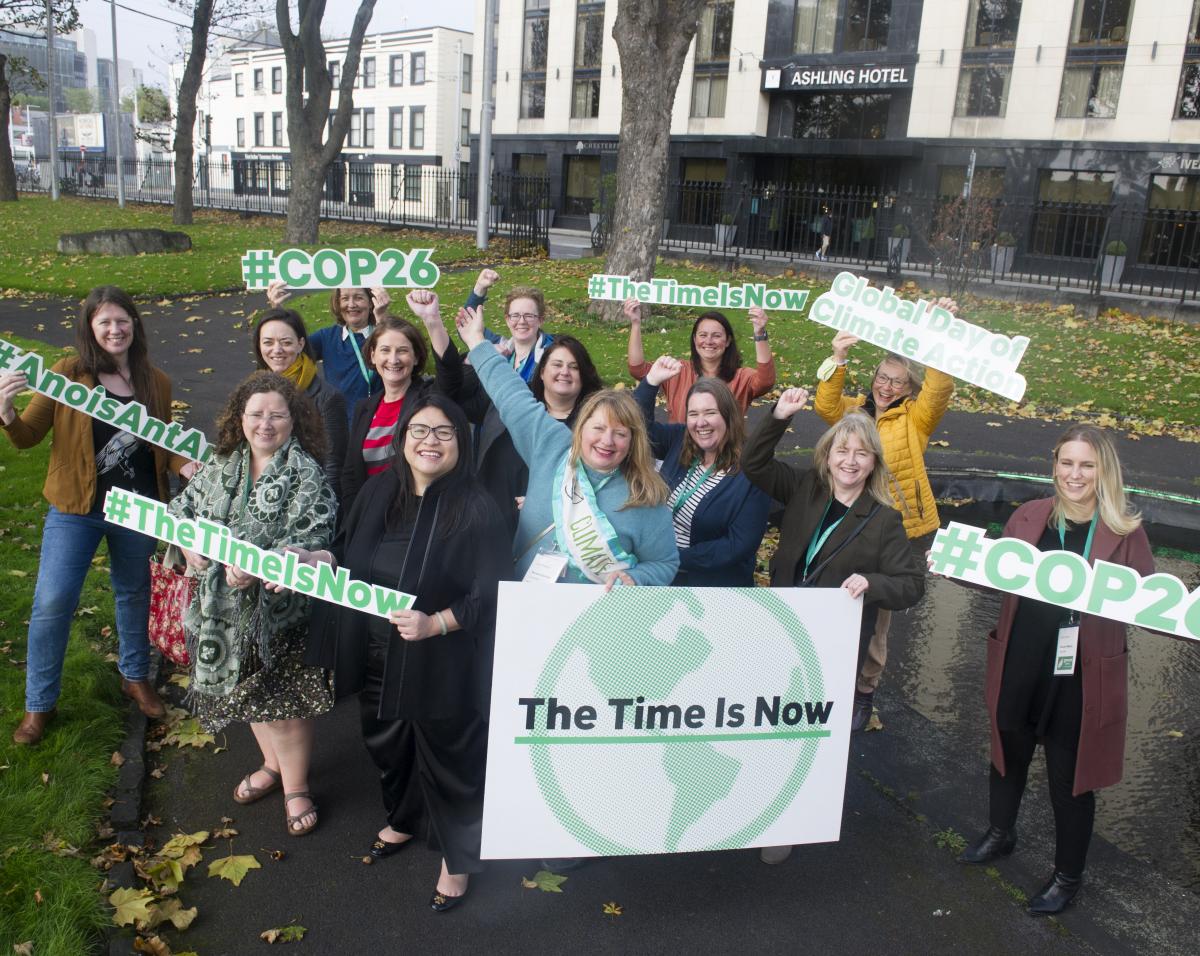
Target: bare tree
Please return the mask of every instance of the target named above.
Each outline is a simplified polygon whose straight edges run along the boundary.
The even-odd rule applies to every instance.
[[[958,197],[940,202],[935,211],[927,240],[934,261],[934,272],[943,276],[947,284],[948,294],[953,298],[961,300],[971,283],[990,270],[990,247],[996,236],[996,199],[973,194],[967,197]]]
[[[194,134],[196,115],[196,101],[208,52],[209,36],[215,0],[194,0],[189,52],[179,86],[175,122],[173,224],[186,225],[193,223],[194,210],[193,179]]]
[[[666,185],[671,115],[684,60],[695,33],[706,0],[621,0],[612,30],[621,63],[622,110],[617,172],[617,193],[606,264],[608,273],[628,275],[644,280],[652,277],[660,235]]]
[[[374,11],[375,0],[361,0],[354,19],[342,68],[338,92],[338,106],[330,122],[329,115],[332,85],[320,28],[327,0],[296,0],[299,28],[293,33],[289,11],[289,0],[276,0],[277,25],[286,61],[286,100],[292,176],[284,240],[296,244],[312,244],[318,241],[321,195],[327,168],[340,151],[348,129],[353,105],[353,86],[358,71],[362,42]],[[328,139],[323,136],[328,122],[330,129]]]

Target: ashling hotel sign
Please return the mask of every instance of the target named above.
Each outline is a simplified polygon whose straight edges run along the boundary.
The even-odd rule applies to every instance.
[[[890,62],[886,64],[791,64],[763,66],[762,91],[801,92],[866,92],[912,88],[915,57],[909,62]]]

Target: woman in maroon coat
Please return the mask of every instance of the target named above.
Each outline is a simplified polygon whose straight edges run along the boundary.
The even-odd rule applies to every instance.
[[[1033,916],[1060,913],[1079,891],[1094,820],[1094,790],[1117,783],[1122,777],[1127,708],[1127,650],[1123,623],[1008,594],[1003,600],[997,628],[988,636],[986,698],[991,724],[990,827],[959,856],[962,863],[981,864],[1011,853],[1017,843],[1015,824],[1035,746],[1042,743],[1056,828],[1055,872],[1029,904]],[[1112,441],[1095,427],[1078,425],[1067,430],[1054,449],[1054,497],[1029,502],[1016,510],[1004,529],[1004,536],[1021,539],[1043,550],[1070,550],[1092,563],[1102,560],[1131,568],[1144,576],[1154,571],[1150,546],[1140,519],[1126,504],[1119,461]],[[1078,626],[1077,664],[1070,675],[1053,676],[1060,629]]]

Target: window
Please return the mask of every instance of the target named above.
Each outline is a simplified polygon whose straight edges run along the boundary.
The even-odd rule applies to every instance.
[[[263,113],[254,113],[254,146],[259,147],[264,146],[265,134],[265,117]]]
[[[959,117],[1004,117],[1006,110],[1007,96],[1011,74],[1011,65],[987,64],[978,66],[963,66],[960,74],[954,116]]]
[[[272,147],[283,147],[283,133],[284,129],[283,116],[282,112],[276,112],[272,114]]]
[[[722,75],[711,75],[701,74],[695,76],[693,83],[691,117],[723,117],[725,112],[727,77]]]
[[[360,110],[356,109],[351,112],[347,144],[351,148],[374,148],[374,110],[370,108]]]
[[[571,118],[593,118],[598,117],[601,80],[600,69],[602,59],[604,4],[580,0],[577,10],[575,34]]]
[[[391,107],[389,110],[389,148],[394,149],[403,149],[403,107]]]
[[[409,145],[411,149],[423,149],[425,145],[425,108],[421,106],[410,107],[410,121]]]
[[[734,7],[732,0],[709,0],[702,11],[696,35],[696,52],[695,59],[697,63],[728,62],[730,53],[731,35]]]
[[[404,167],[404,201],[417,202],[421,202],[421,189],[422,185],[421,178],[421,167],[414,165],[409,165]]]
[[[282,92],[282,67],[273,67],[271,71],[271,85],[273,94],[278,94]]]
[[[571,118],[598,118],[601,82],[599,78],[584,78],[574,80],[573,88]]]
[[[1188,35],[1188,43],[1200,43],[1200,0],[1195,0],[1194,6],[1192,11]]]
[[[1032,252],[1047,256],[1092,259],[1097,257],[1105,234],[1116,173],[1104,171],[1043,170],[1039,178],[1039,208],[1033,220]]]
[[[1072,45],[1125,45],[1128,41],[1129,23],[1132,17],[1134,0],[1075,0],[1075,8],[1070,36]]]
[[[244,117],[238,117],[236,121],[236,144],[238,148],[244,148],[246,141],[246,125]]]
[[[415,52],[410,55],[410,60],[411,72],[410,81],[412,85],[419,85],[425,83],[425,53],[421,52]]]
[[[331,85],[336,89],[340,84],[341,73],[339,61],[329,61],[328,65],[328,69],[330,76]]]
[[[361,76],[363,88],[374,88],[376,84],[376,61],[374,57],[367,57],[362,60]]]
[[[593,212],[593,207],[600,194],[601,165],[599,156],[565,156],[564,161],[564,200],[562,210],[564,215],[584,216]]]
[[[528,13],[524,22],[520,117],[525,118],[545,118],[545,76],[547,63],[549,18],[544,12],[530,17]],[[530,3],[540,0],[526,0],[526,10],[541,8],[531,8]]]
[[[471,111],[467,108],[461,109],[460,128],[460,144],[463,146],[468,146],[470,141],[470,123]]]
[[[389,84],[394,87],[404,85],[404,58],[403,54],[399,54],[390,56],[389,67]]]
[[[1141,263],[1172,268],[1192,268],[1200,261],[1200,177],[1176,175],[1153,175],[1151,181],[1147,211],[1138,258]]]
[[[547,163],[545,154],[514,154],[515,168],[517,175],[531,177],[547,177]]]
[[[235,90],[235,96],[240,97],[244,96],[244,75],[240,73],[234,74]]]
[[[1116,114],[1122,80],[1123,68],[1122,64],[1095,64],[1079,66],[1068,65],[1064,70],[1058,110],[1059,118],[1113,118]]]
[[[466,93],[472,93],[472,80],[473,58],[471,54],[462,54],[461,92]]]
[[[683,163],[682,184],[680,191],[679,222],[686,225],[710,226],[719,221],[726,177],[726,161],[722,159],[685,159]]]
[[[845,31],[842,49],[849,51],[871,51],[887,49],[887,44],[890,21],[891,0],[848,0],[846,11]]]
[[[361,111],[363,116],[362,125],[363,135],[362,146],[367,149],[374,148],[375,142],[375,112],[373,108],[365,108]]]
[[[1200,119],[1200,59],[1189,59],[1184,61],[1181,73],[1180,87],[1176,117],[1182,119]]]
[[[838,12],[838,0],[795,0],[793,39],[793,52],[807,54],[826,53],[833,52]]]
[[[264,71],[260,68],[253,69],[253,88],[254,92],[263,92],[264,88]]]
[[[1001,167],[984,167],[976,166],[972,180],[972,196],[988,199],[999,199],[1004,193],[1005,168]],[[939,170],[939,198],[956,198],[963,196],[967,173],[967,166],[946,166]]]
[[[354,148],[361,148],[362,144],[362,124],[361,115],[358,110],[353,110],[350,115],[350,121],[347,139],[347,146]]]
[[[796,98],[793,131],[793,137],[800,139],[881,139],[886,137],[891,103],[891,94],[860,94],[827,93],[803,95]]]
[[[964,47],[968,49],[975,48],[1010,47],[1015,46],[1021,11],[1022,0],[972,0],[968,12],[966,35]]]

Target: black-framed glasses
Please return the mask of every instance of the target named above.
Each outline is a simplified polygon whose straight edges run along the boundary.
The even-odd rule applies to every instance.
[[[436,440],[440,442],[450,442],[456,437],[456,428],[451,425],[430,426],[420,423],[411,423],[406,426],[407,434],[416,441],[424,440],[432,433]]]

